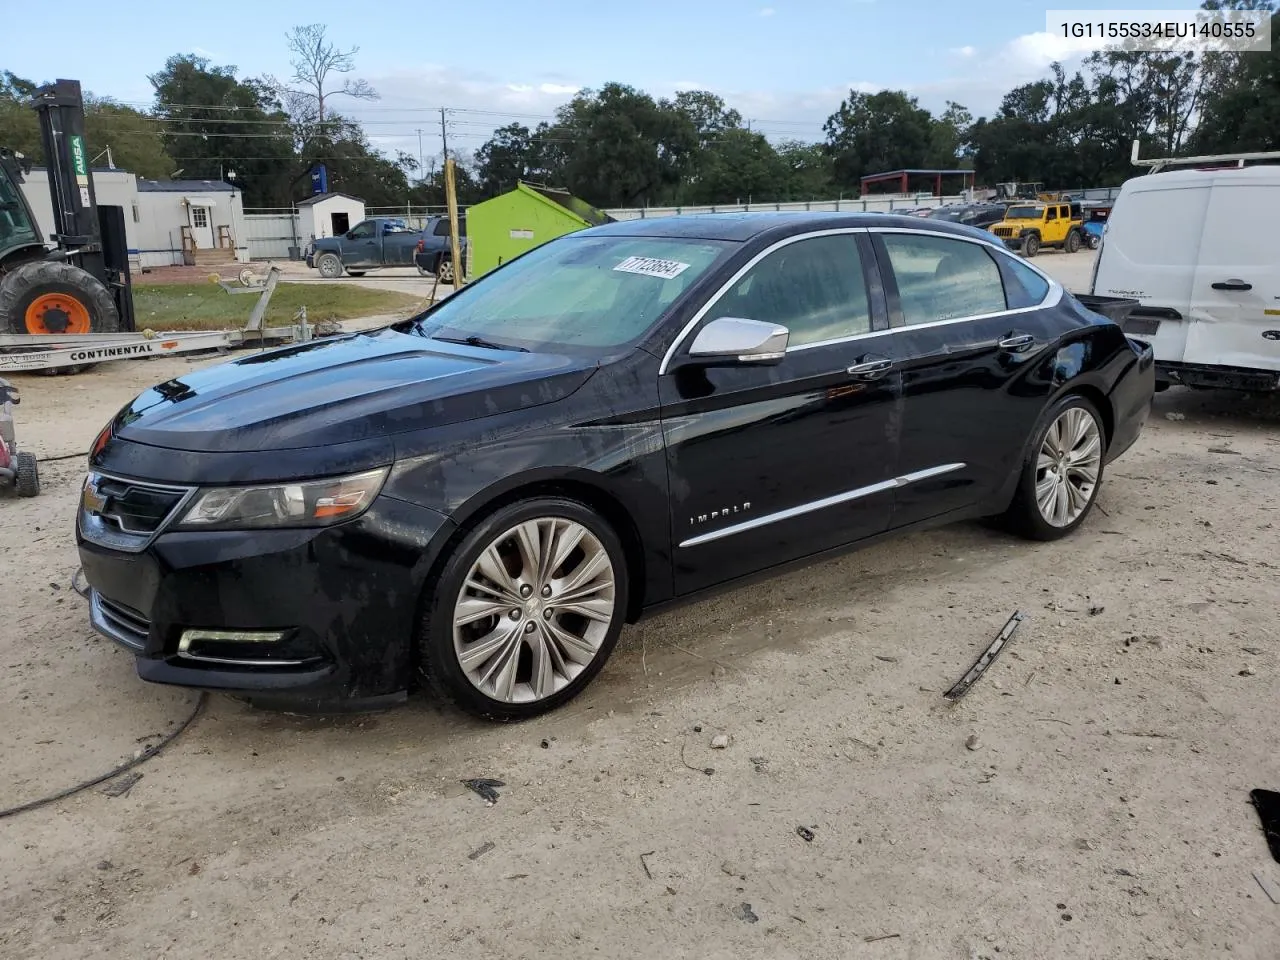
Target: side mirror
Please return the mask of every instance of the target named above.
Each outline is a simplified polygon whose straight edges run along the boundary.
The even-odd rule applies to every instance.
[[[681,365],[713,366],[731,366],[753,364],[770,365],[778,363],[784,358],[789,340],[789,331],[785,326],[743,318],[723,317],[710,322],[698,333]]]

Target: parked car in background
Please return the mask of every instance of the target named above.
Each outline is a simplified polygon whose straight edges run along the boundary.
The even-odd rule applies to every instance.
[[[1086,522],[1107,466],[1137,439],[1152,403],[1153,354],[988,235],[969,227],[898,215],[764,214],[636,219],[566,234],[510,261],[417,316],[378,330],[291,345],[197,370],[144,392],[110,421],[93,445],[76,524],[94,628],[131,650],[144,680],[231,691],[266,704],[374,706],[399,701],[419,679],[475,714],[503,721],[525,719],[573,699],[605,665],[624,623],[677,600],[905,531],[990,515],[1031,540],[1057,541]]]
[[[982,203],[980,204],[953,204],[934,209],[928,216],[932,219],[984,228],[991,226],[1004,218],[1006,205]]]
[[[1100,245],[1112,207],[1112,203],[1100,204],[1083,203],[1082,225],[1089,248],[1096,250]]]
[[[452,282],[454,278],[452,258],[450,220],[448,216],[434,216],[429,218],[417,243],[414,261],[419,273],[424,276],[436,276],[442,282]],[[465,214],[459,214],[459,241],[464,277],[466,272],[467,231]]]
[[[1129,333],[1154,347],[1159,383],[1259,391],[1280,390],[1280,230],[1280,166],[1255,166],[1242,168],[1177,170],[1140,176],[1125,183],[1112,209],[1095,263],[1092,292],[1100,295],[1136,298],[1140,303],[1126,322]]]
[[[413,265],[419,234],[401,218],[373,217],[360,222],[343,235],[312,240],[305,259],[308,266],[317,269],[326,280],[340,278],[344,272],[353,277],[363,276],[368,270],[384,267]]]
[[[1076,253],[1085,242],[1079,203],[1037,203],[1010,205],[1001,220],[991,226],[990,231],[1011,249],[1019,251],[1026,257],[1033,257],[1044,247],[1062,248],[1066,253]]]

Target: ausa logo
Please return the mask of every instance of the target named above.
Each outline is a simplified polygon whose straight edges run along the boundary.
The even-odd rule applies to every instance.
[[[722,507],[709,513],[701,514],[689,518],[691,526],[698,526],[719,519],[748,512],[752,509],[751,501],[737,505]]]

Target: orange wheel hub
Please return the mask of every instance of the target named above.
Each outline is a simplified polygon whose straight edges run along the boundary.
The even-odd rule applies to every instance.
[[[91,319],[87,307],[73,295],[62,293],[47,293],[36,298],[28,307],[25,314],[25,326],[28,333],[37,335],[64,334],[87,334],[91,332]]]

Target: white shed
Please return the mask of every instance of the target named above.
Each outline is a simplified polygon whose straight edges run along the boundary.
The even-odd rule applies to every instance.
[[[136,177],[131,173],[119,169],[96,168],[92,171],[96,201],[101,206],[118,206],[123,208],[128,248],[134,268],[140,264],[140,216]],[[52,204],[46,168],[34,167],[25,177],[21,189],[34,214],[42,235],[47,242],[51,242],[53,234],[60,231],[53,222]]]
[[[137,189],[141,218],[140,252],[145,266],[189,263],[212,264],[236,261],[247,262],[249,257],[241,191],[232,184],[222,181],[188,180],[159,181],[139,180]]]
[[[345,194],[331,192],[313,196],[297,204],[299,221],[298,230],[304,244],[308,240],[342,235],[366,217],[364,201]]]

